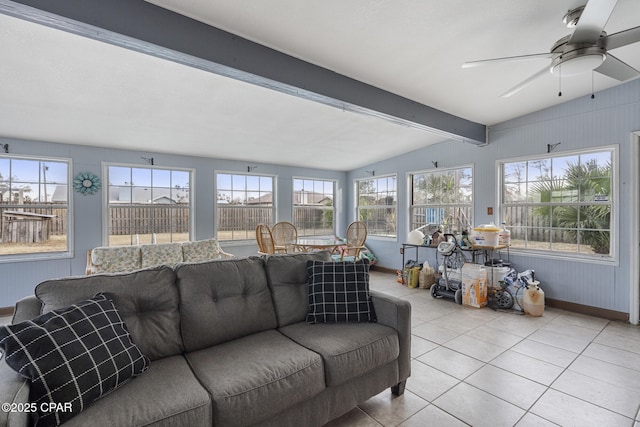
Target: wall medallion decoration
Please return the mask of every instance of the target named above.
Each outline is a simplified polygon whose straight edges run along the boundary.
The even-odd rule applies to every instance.
[[[76,191],[85,195],[89,195],[94,194],[100,190],[101,186],[100,178],[96,175],[90,172],[81,172],[76,174],[73,181],[73,186]]]

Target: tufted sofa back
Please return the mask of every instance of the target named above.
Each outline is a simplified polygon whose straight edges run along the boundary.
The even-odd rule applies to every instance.
[[[185,264],[179,264],[176,268],[177,283],[180,294],[181,327],[185,352],[193,351],[208,347],[258,332],[276,328],[277,324],[275,312],[267,282],[263,259],[256,257],[243,259],[215,261]]]
[[[180,333],[179,296],[175,283],[175,273],[170,267],[162,266],[130,273],[66,278],[50,280],[41,283],[36,287],[35,294],[42,304],[42,313],[68,306],[92,297],[101,292],[111,299],[123,318],[134,341],[145,355],[154,360],[182,353],[183,349]]]

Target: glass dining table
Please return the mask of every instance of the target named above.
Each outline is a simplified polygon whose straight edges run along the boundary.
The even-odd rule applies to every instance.
[[[327,250],[332,254],[337,252],[338,247],[344,245],[345,243],[342,239],[334,238],[308,237],[310,238],[297,238],[295,246],[297,251],[302,252],[311,252]]]

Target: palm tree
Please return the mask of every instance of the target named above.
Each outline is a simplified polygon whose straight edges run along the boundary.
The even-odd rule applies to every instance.
[[[539,202],[548,204],[534,208],[534,215],[542,218],[554,229],[563,229],[572,242],[579,241],[583,244],[590,246],[596,254],[608,254],[610,250],[610,205],[598,203],[599,199],[608,201],[611,185],[611,163],[601,166],[594,161],[576,164],[569,163],[565,175],[560,178],[548,178],[535,184],[532,189],[534,194],[538,196]],[[570,202],[578,202],[573,204],[550,205],[553,201]]]

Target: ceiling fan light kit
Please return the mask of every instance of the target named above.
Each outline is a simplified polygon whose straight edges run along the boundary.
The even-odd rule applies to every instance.
[[[513,95],[544,75],[549,71],[560,78],[582,74],[591,70],[620,81],[625,81],[640,75],[639,71],[625,63],[610,53],[607,49],[614,49],[634,43],[640,42],[640,26],[609,35],[603,30],[618,0],[590,0],[586,5],[571,10],[564,15],[563,20],[567,27],[575,29],[572,33],[556,41],[548,54],[533,54],[468,62],[463,64],[462,68],[466,68],[495,63],[517,61],[536,58],[551,58],[551,63],[517,85],[500,95],[506,97]]]
[[[550,72],[555,75],[563,76],[574,76],[589,71],[593,71],[602,65],[606,58],[606,54],[600,48],[592,47],[587,48],[578,49],[559,56],[553,59],[550,68]]]

